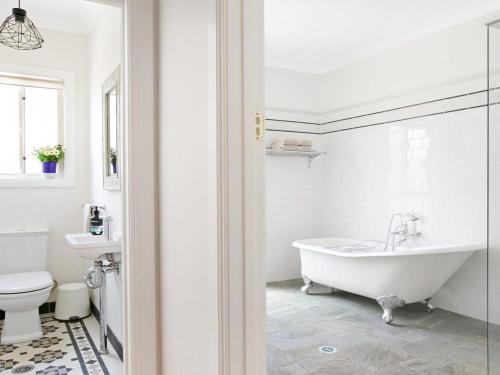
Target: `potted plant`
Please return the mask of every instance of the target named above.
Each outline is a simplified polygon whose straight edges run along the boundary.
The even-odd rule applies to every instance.
[[[110,162],[112,166],[112,170],[113,174],[116,174],[117,172],[117,153],[115,148],[110,148],[109,153]]]
[[[59,161],[63,160],[65,153],[65,148],[61,145],[57,145],[52,147],[48,146],[39,148],[35,150],[35,156],[41,161],[42,165],[42,171],[47,177],[54,176],[57,172],[57,165]]]

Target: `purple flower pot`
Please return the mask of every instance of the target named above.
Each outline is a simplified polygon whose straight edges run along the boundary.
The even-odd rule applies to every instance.
[[[112,170],[113,174],[117,174],[117,168],[116,161],[115,163],[111,163],[112,167]]]
[[[42,162],[42,169],[43,173],[50,173],[54,174],[57,173],[57,162],[53,161],[48,161],[50,162]]]

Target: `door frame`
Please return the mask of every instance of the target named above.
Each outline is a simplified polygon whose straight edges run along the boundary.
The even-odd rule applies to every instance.
[[[265,147],[263,139],[257,140],[255,133],[256,112],[264,113],[264,0],[217,0],[217,105],[218,217],[219,343],[219,375],[266,375],[266,349],[265,246],[265,178],[264,167]]]
[[[124,375],[145,374],[160,374],[160,299],[159,292],[158,207],[157,116],[157,5],[155,0],[123,0],[123,62],[124,68],[123,101],[124,107],[122,155],[123,164],[122,205],[124,213],[123,231],[124,235],[123,270],[123,289]],[[104,0],[115,5],[117,0]]]
[[[266,373],[265,232],[264,141],[255,139],[255,112],[264,113],[264,0],[217,0],[217,117],[218,211],[219,371],[220,375],[262,375]],[[157,0],[123,0],[124,40],[124,101],[123,174],[124,240],[123,269],[124,354],[125,374],[160,374],[160,305],[158,209],[158,110]],[[117,0],[93,0],[115,5]]]
[[[264,375],[266,371],[265,228],[264,141],[255,139],[255,112],[264,112],[264,0],[216,0],[217,30],[217,164],[218,251],[219,375]],[[124,75],[124,104],[124,187],[125,226],[124,279],[124,344],[125,374],[160,374],[160,317],[158,227],[158,218],[157,101],[158,83],[157,26],[157,2],[153,0],[124,0]]]

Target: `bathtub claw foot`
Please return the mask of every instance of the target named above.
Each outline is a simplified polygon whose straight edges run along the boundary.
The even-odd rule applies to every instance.
[[[424,304],[427,312],[430,313],[434,311],[435,310],[435,306],[431,303],[431,298],[425,299],[427,300],[422,301],[422,304]]]
[[[324,288],[320,288],[322,289],[316,293],[312,293],[312,289],[315,285],[315,283],[307,277],[308,276],[303,275],[303,280],[305,285],[301,288],[301,290],[304,294],[309,295],[316,294],[321,295],[325,294]],[[332,287],[327,287],[327,291],[326,293],[331,294],[335,294],[334,293],[336,289]]]
[[[301,289],[301,290],[304,294],[308,295],[310,294],[310,290],[314,284],[311,280],[307,278],[308,277],[303,275],[304,284],[305,284]]]
[[[389,324],[393,322],[394,318],[393,313],[393,309],[384,309],[383,316],[382,315],[382,320],[387,324]]]
[[[383,314],[382,319],[386,324],[390,324],[394,320],[393,311],[397,308],[403,307],[405,305],[405,301],[399,297],[395,295],[390,295],[388,296],[381,296],[376,299],[379,304],[383,310]]]
[[[308,295],[310,294],[310,290],[312,286],[312,284],[308,285],[306,285],[301,288],[301,290],[304,294]]]

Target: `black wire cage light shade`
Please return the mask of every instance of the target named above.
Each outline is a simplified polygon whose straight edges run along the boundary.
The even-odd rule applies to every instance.
[[[0,43],[12,48],[20,50],[33,50],[41,48],[44,40],[34,24],[27,16],[26,10],[20,8],[20,0],[19,0],[18,7],[12,9],[12,15],[6,18],[0,27]]]

